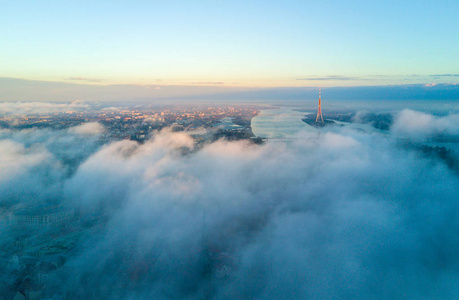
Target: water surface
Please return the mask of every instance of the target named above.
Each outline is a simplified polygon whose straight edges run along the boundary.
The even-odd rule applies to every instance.
[[[279,107],[278,108],[262,110],[259,115],[253,118],[251,122],[252,132],[258,137],[275,139],[276,138],[291,138],[298,132],[301,130],[316,130],[313,127],[305,123],[301,120],[307,112],[302,112],[294,111],[293,108]]]

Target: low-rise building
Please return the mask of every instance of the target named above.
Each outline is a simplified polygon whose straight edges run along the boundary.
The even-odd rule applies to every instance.
[[[57,226],[63,225],[74,217],[74,208],[66,208],[58,206],[53,206],[51,207],[38,207],[30,208],[18,211],[14,215],[14,222],[21,226],[33,228],[41,228]]]

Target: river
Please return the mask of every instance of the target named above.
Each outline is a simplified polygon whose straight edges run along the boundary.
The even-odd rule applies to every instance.
[[[301,120],[307,113],[295,111],[291,108],[279,107],[278,108],[262,110],[257,117],[252,118],[251,124],[252,132],[258,137],[274,139],[279,138],[288,138],[292,137],[301,130],[315,130],[313,127],[308,125]]]

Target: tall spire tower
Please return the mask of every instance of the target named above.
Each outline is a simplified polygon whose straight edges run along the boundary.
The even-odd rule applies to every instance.
[[[318,111],[316,119],[316,122],[319,122],[324,123],[324,122],[322,114],[321,105],[321,88],[319,88],[319,98]]]

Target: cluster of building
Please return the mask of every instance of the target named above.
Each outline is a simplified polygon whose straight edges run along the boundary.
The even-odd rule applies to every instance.
[[[105,135],[101,138],[102,142],[124,139],[129,139],[141,142],[148,138],[149,134],[155,130],[159,130],[165,127],[174,126],[186,129],[207,128],[217,128],[221,129],[219,134],[233,139],[248,138],[253,136],[250,129],[250,120],[260,112],[256,106],[197,106],[175,105],[153,107],[148,105],[143,106],[119,107],[108,107],[89,110],[72,110],[48,114],[4,115],[0,115],[0,127],[15,128],[36,128],[49,127],[58,129],[71,127],[88,122],[99,122],[107,128]],[[232,118],[239,127],[227,128],[219,128],[219,124],[226,118]]]
[[[65,225],[68,222],[74,217],[74,208],[65,208],[57,206],[51,206],[49,207],[35,207],[21,210],[15,213],[12,221],[17,225],[23,228],[34,229],[39,229],[48,228]]]

